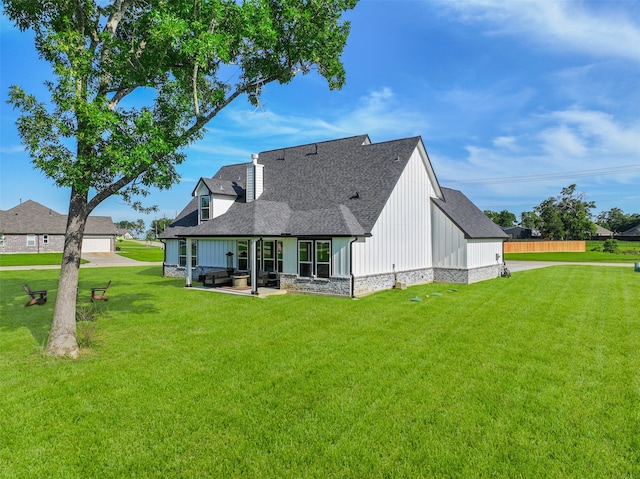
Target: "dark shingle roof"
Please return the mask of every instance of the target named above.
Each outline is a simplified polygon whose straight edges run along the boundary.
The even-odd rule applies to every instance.
[[[457,190],[441,187],[444,199],[436,198],[432,198],[432,202],[464,233],[466,238],[471,239],[507,238],[508,236],[503,230],[492,221],[461,192]]]
[[[234,235],[274,235],[289,234],[294,236],[317,235],[349,236],[369,234],[412,154],[422,140],[418,137],[373,144],[366,135],[269,151],[260,153],[258,162],[264,166],[264,191],[258,200],[247,204],[239,197],[227,213],[197,226],[197,203],[193,199],[160,238],[173,238],[186,235],[199,236]],[[245,188],[247,163],[222,167],[211,179],[228,182],[235,182],[237,187]]]
[[[32,200],[28,200],[6,211],[0,211],[0,231],[5,234],[66,234],[67,215],[63,215]],[[89,216],[85,229],[85,234],[90,235],[116,235],[116,228],[111,218],[107,216]]]

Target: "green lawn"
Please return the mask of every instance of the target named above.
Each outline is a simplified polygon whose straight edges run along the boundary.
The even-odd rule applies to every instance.
[[[230,477],[245,478],[519,477],[640,478],[640,316],[637,309],[640,274],[629,268],[562,266],[513,273],[512,279],[501,278],[467,286],[434,284],[384,292],[355,300],[294,295],[256,299],[185,289],[181,280],[160,278],[161,267],[82,269],[80,273],[80,303],[89,308],[89,287],[112,278],[108,302],[96,305],[101,317],[94,323],[81,323],[94,345],[75,361],[54,359],[42,354],[56,294],[57,270],[0,271],[0,478],[110,478],[133,477],[158,478]],[[22,283],[50,290],[50,302],[43,306],[26,307]]]
[[[125,257],[139,261],[150,262],[162,262],[164,259],[164,249],[160,247],[153,245],[142,244],[138,242],[125,240],[116,242],[117,254]]]
[[[596,247],[602,248],[603,241],[586,241],[586,252],[550,253],[509,253],[505,254],[505,260],[542,261],[575,262],[621,263],[632,263],[640,261],[640,242],[625,241],[618,241],[618,245],[619,249],[618,253],[611,253],[600,251],[592,251]]]
[[[62,253],[18,253],[14,254],[0,254],[0,266],[18,266],[41,265],[61,265],[62,261]],[[88,261],[82,260],[82,264]]]

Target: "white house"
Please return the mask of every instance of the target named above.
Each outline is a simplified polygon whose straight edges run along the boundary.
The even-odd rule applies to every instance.
[[[222,167],[212,178],[201,178],[194,189],[191,200],[175,221],[159,237],[165,241],[164,275],[174,277],[184,277],[188,286],[211,271],[230,269],[249,273],[253,291],[257,292],[260,273],[266,271],[278,276],[279,287],[291,291],[352,297],[394,287],[398,282],[409,285],[438,281],[466,283],[497,277],[501,274],[503,243],[507,236],[460,192],[440,186],[420,136],[373,144],[367,135],[268,151],[253,156],[252,162]]]

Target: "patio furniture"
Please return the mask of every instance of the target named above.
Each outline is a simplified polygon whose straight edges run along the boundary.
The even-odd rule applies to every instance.
[[[111,280],[103,287],[97,287],[91,288],[91,302],[93,302],[97,300],[107,301],[108,299],[106,296],[106,292],[110,285],[111,281]]]
[[[36,304],[41,305],[45,304],[47,300],[47,290],[41,290],[35,291],[31,290],[27,284],[24,284],[23,286],[26,292],[31,298],[24,306],[31,306]]]

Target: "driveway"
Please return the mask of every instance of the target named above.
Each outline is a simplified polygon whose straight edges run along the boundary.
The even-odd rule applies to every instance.
[[[622,267],[633,267],[635,263],[603,263],[581,262],[562,262],[540,261],[517,261],[507,261],[507,267],[512,273],[514,272],[559,265],[580,265],[599,266]]]
[[[118,255],[114,253],[86,253],[82,255],[82,259],[90,262],[81,264],[81,268],[113,267],[130,266],[143,266],[162,265],[162,262],[146,262],[138,261]],[[61,265],[28,265],[26,266],[14,266],[0,267],[0,271],[5,270],[20,270],[43,269],[59,269]]]

